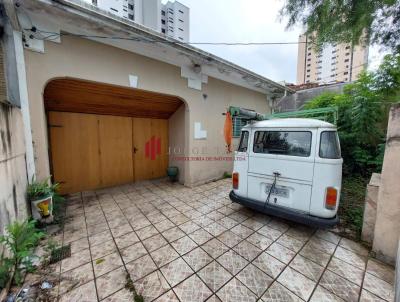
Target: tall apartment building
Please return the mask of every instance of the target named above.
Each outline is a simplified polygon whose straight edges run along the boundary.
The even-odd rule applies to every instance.
[[[161,16],[161,32],[176,39],[180,40],[184,42],[189,42],[189,8],[179,2],[175,1],[173,2],[169,1],[164,5],[162,5]]]
[[[120,17],[125,18],[172,37],[183,42],[189,42],[189,8],[182,4],[176,1],[172,2],[170,1],[163,5],[160,0],[83,0],[86,2],[96,6],[101,9],[114,14]]]
[[[368,47],[356,46],[352,48],[350,44],[333,44],[325,46],[321,51],[317,52],[306,35],[300,35],[299,38],[297,67],[297,84],[311,83],[326,84],[338,82],[348,82],[356,80],[363,69],[367,67],[368,59]]]

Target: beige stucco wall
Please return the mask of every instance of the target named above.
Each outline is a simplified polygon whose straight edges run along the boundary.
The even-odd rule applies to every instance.
[[[381,177],[381,184],[379,189],[376,220],[373,246],[373,250],[381,260],[394,264],[397,256],[398,243],[400,234],[400,188],[399,184],[400,176],[400,103],[392,106],[389,115],[389,121],[387,133],[387,138]]]
[[[178,67],[171,65],[107,45],[75,37],[63,37],[61,44],[49,42],[45,42],[45,54],[25,50],[25,55],[29,100],[32,119],[32,126],[35,155],[38,178],[46,177],[50,172],[49,168],[46,119],[43,102],[43,91],[46,84],[49,80],[59,77],[71,77],[125,86],[129,86],[128,76],[132,74],[138,76],[138,88],[147,90],[175,95],[183,98],[186,102],[186,107],[170,120],[170,127],[171,143],[178,144],[184,143],[185,156],[192,156],[199,150],[206,148],[208,156],[224,155],[224,144],[222,132],[225,117],[221,115],[229,105],[236,105],[254,109],[260,112],[269,112],[266,98],[264,94],[230,84],[210,77],[207,84],[203,84],[202,91],[187,88],[187,79],[181,77],[181,71]],[[232,162],[226,161],[194,162],[177,163],[186,169],[183,174],[185,184],[190,185],[221,177],[224,171],[231,171]],[[207,132],[207,140],[193,140],[194,122],[201,122],[203,127]],[[203,94],[208,95],[205,99]]]

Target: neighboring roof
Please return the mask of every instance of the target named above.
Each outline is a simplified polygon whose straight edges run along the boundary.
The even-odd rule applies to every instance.
[[[315,119],[299,118],[284,118],[282,119],[275,119],[260,121],[248,124],[242,128],[336,128],[336,126],[330,123]]]
[[[25,0],[21,3],[25,13],[29,14],[41,22],[47,21],[57,27],[59,31],[76,34],[85,35],[116,36],[125,38],[125,40],[111,39],[92,39],[99,42],[112,45],[181,67],[190,67],[194,64],[200,64],[205,75],[261,92],[268,93],[270,97],[277,98],[282,96],[286,91],[293,94],[294,90],[212,54],[164,35],[144,26],[99,9],[95,6],[78,0],[59,0],[55,1],[45,0]],[[142,41],[126,40],[139,37]],[[145,42],[157,40],[156,44]],[[46,19],[42,18],[45,13]]]

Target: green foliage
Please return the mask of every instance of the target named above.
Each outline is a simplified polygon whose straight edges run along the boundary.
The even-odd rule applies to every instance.
[[[28,185],[27,192],[27,193],[29,200],[34,200],[42,198],[53,195],[54,191],[55,193],[59,185],[60,184],[56,183],[51,185],[49,185],[49,178],[47,178],[42,181],[38,182],[33,179],[32,178],[32,183]]]
[[[136,302],[144,302],[144,297],[140,294],[138,294],[131,278],[129,274],[126,274],[126,279],[125,288],[130,291],[133,295],[133,301]]]
[[[339,215],[341,219],[341,224],[354,231],[358,237],[360,237],[362,228],[363,218],[364,204],[365,198],[366,186],[368,182],[368,178],[357,175],[351,176],[345,176],[342,183],[341,197],[339,211]]]
[[[29,272],[33,270],[34,249],[38,243],[38,242],[44,235],[43,233],[36,229],[34,220],[30,221],[26,220],[22,222],[16,221],[6,227],[6,235],[0,237],[0,243],[4,245],[10,252],[11,256],[3,259],[12,271],[14,275],[13,280],[19,286],[23,280],[23,276],[24,272]]]
[[[9,258],[4,257],[4,255],[1,255],[0,260],[0,292],[2,288],[5,288],[10,277],[10,273],[12,269],[12,263]]]
[[[56,192],[54,192],[53,195],[53,210],[54,222],[55,224],[59,224],[62,227],[64,223],[65,209],[65,198]]]
[[[280,13],[281,17],[288,17],[287,27],[289,28],[298,23],[302,24],[307,30],[306,34],[310,36],[316,44],[317,48],[326,43],[335,43],[366,44],[370,41],[377,44],[386,46],[396,52],[400,51],[400,1],[396,0],[350,0],[346,1],[332,0],[286,0],[284,5]]]
[[[51,238],[47,241],[46,247],[45,245],[44,249],[45,253],[43,257],[44,263],[49,264],[53,255],[55,254],[56,250],[60,247],[58,243]]]
[[[228,172],[224,172],[223,175],[223,179],[232,178],[232,174]]]
[[[383,161],[385,135],[387,123],[387,114],[390,106],[394,100],[399,100],[400,88],[400,55],[387,55],[382,64],[376,72],[363,72],[360,76],[358,80],[345,86],[343,94],[325,93],[313,99],[303,107],[309,109],[321,108],[331,106],[337,106],[339,110],[338,129],[344,161],[344,173],[358,173],[364,175],[368,175],[372,172],[379,172]]]

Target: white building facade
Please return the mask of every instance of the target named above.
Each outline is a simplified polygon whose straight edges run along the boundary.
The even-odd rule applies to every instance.
[[[85,2],[92,4],[103,10],[123,18],[130,20],[173,38],[183,42],[189,42],[189,8],[179,2],[175,1],[173,2],[169,1],[165,4],[161,4],[161,0],[85,0]]]
[[[162,5],[161,16],[161,32],[167,35],[183,42],[189,42],[189,8],[177,1],[173,2],[169,1],[164,5]]]

